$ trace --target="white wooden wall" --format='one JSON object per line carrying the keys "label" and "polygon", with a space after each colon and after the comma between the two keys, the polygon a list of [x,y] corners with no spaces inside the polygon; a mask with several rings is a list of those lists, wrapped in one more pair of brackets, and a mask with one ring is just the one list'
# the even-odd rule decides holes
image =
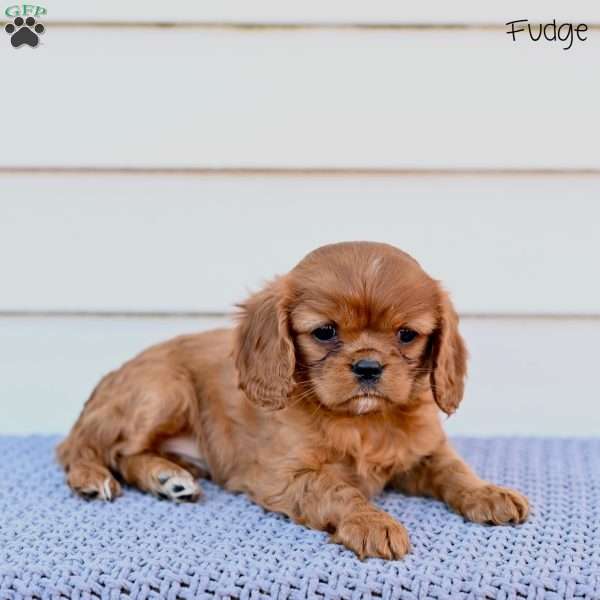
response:
{"label": "white wooden wall", "polygon": [[[600,399],[596,390],[595,366],[600,333],[600,83],[596,75],[600,58],[600,13],[596,1],[518,3],[355,1],[284,3],[273,1],[167,2],[47,1],[46,31],[38,48],[13,49],[5,38],[0,45],[0,67],[4,74],[0,157],[0,432],[65,432],[99,376],[149,344],[175,334],[222,324],[231,306],[276,273],[286,271],[309,250],[323,243],[352,238],[390,241],[415,255],[430,273],[446,282],[463,317],[463,329],[471,350],[471,372],[465,404],[447,426],[454,433],[482,434],[594,435],[600,433]],[[502,23],[521,18],[588,23],[588,41],[563,52],[560,44],[509,41]]]}

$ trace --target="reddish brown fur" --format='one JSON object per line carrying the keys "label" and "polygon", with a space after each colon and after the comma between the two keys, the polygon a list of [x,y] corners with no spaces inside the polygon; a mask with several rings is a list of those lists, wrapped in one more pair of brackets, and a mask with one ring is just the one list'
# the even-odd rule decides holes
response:
{"label": "reddish brown fur", "polygon": [[[289,273],[250,298],[242,307],[238,328],[180,337],[147,350],[101,381],[58,453],[73,490],[110,499],[121,492],[113,473],[139,488],[158,494],[161,476],[188,476],[192,458],[171,452],[169,444],[186,437],[192,439],[196,456],[202,457],[213,479],[229,490],[245,492],[263,507],[280,512],[309,527],[330,531],[333,540],[346,545],[362,557],[401,558],[411,547],[405,527],[369,501],[388,484],[408,493],[436,496],[470,520],[497,524],[522,522],[528,514],[527,500],[519,493],[480,480],[451,448],[440,425],[439,408],[450,415],[461,401],[466,370],[466,351],[458,330],[458,318],[445,292],[406,254],[388,245],[363,242],[324,246],[310,254]],[[376,359],[385,366],[380,382],[366,389],[358,383],[349,366],[360,358]],[[334,342],[318,342],[311,333],[315,327],[334,322],[339,336]],[[411,328],[419,334],[412,342],[402,345],[396,334],[399,328]]]}

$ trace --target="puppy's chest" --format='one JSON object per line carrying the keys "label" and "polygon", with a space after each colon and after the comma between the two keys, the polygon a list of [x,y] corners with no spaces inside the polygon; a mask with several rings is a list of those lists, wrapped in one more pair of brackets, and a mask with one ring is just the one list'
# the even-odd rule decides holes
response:
{"label": "puppy's chest", "polygon": [[376,424],[348,431],[338,430],[328,437],[330,451],[353,471],[352,475],[360,481],[363,487],[371,493],[376,493],[396,474],[408,471],[428,453],[430,444],[425,436],[422,440],[418,431],[409,436],[400,428]]}

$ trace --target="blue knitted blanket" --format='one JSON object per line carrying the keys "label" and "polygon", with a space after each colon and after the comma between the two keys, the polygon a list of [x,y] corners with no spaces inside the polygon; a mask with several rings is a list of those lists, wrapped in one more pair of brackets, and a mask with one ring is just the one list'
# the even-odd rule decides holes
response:
{"label": "blue knitted blanket", "polygon": [[358,560],[350,551],[327,542],[327,535],[298,526],[282,516],[266,512],[240,495],[228,493],[208,482],[203,484],[207,498],[197,505],[161,501],[130,489],[114,503],[87,502],[73,496],[64,483],[63,474],[52,458],[57,437],[0,437],[0,599],[41,598],[137,598],[312,598],[325,599],[391,598],[451,600],[466,598],[515,599],[600,599],[600,440],[456,439],[456,446],[483,477],[518,488],[530,497],[533,513],[528,523],[518,527],[491,527],[468,523],[436,501],[389,492],[376,499],[383,508],[403,522],[410,533],[414,551],[404,561]]}

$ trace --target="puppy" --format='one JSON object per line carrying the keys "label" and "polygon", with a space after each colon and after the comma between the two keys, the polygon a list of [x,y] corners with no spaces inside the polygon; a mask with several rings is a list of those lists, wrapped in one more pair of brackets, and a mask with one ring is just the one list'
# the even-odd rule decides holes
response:
{"label": "puppy", "polygon": [[116,478],[149,493],[176,501],[195,501],[202,493],[194,478],[207,475],[230,491],[244,492],[264,508],[286,514],[297,523],[330,533],[333,539],[363,557],[399,559],[410,550],[409,536],[403,525],[370,501],[387,486],[404,493],[425,495],[439,499],[472,522],[495,524],[522,523],[528,515],[528,502],[520,493],[488,483],[476,476],[451,447],[440,425],[440,410],[449,415],[459,406],[463,393],[467,353],[458,329],[458,318],[445,291],[406,253],[385,244],[360,242],[324,246],[307,255],[289,274],[277,279],[242,304],[238,327],[185,336],[150,348],[101,380],[66,440],[57,449],[71,488],[84,497],[111,500],[122,492]]}

